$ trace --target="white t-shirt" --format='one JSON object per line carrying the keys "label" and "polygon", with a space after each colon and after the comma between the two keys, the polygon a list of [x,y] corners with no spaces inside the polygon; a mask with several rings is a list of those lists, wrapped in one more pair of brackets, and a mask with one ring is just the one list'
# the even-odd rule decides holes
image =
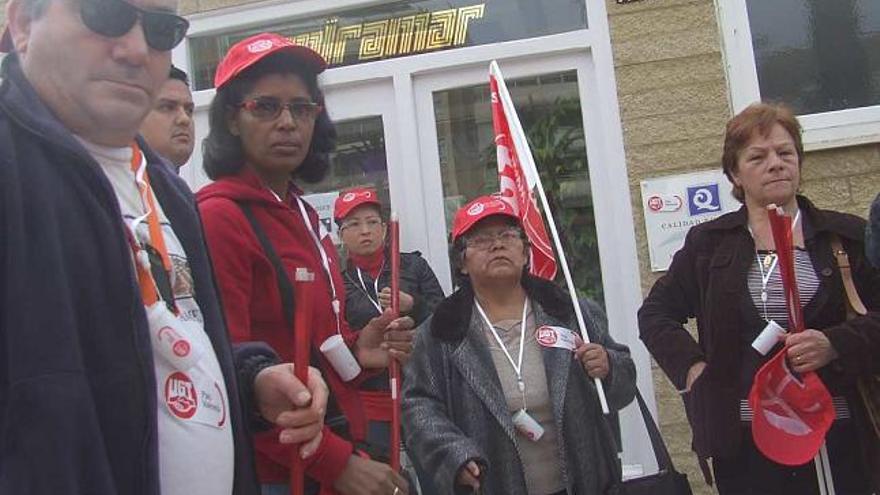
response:
{"label": "white t-shirt", "polygon": [[[165,244],[173,266],[170,281],[179,316],[175,318],[161,301],[146,309],[150,323],[154,365],[157,387],[160,484],[162,495],[223,495],[232,493],[234,470],[234,447],[228,411],[229,407],[224,378],[210,340],[204,330],[203,316],[194,296],[194,285],[186,254],[154,195]],[[132,148],[107,148],[79,140],[100,165],[113,187],[126,225],[132,225],[132,220],[146,214],[146,204],[142,200],[131,166]],[[143,244],[150,242],[148,222],[144,220],[136,226],[136,239]]]}

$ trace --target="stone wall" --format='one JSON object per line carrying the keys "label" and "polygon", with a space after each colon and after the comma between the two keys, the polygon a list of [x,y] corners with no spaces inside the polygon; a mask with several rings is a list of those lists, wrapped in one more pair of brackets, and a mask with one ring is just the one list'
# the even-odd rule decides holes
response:
{"label": "stone wall", "polygon": [[[724,123],[732,116],[722,59],[720,35],[714,2],[710,0],[645,0],[621,5],[612,0],[607,1],[622,123],[639,252],[643,291],[647,292],[658,276],[651,272],[641,202],[640,181],[648,177],[720,167]],[[820,206],[865,216],[871,201],[880,189],[880,145],[868,145],[856,147],[808,153],[803,168],[802,191]],[[687,473],[697,495],[715,493],[703,481],[690,448],[690,432],[679,396],[663,373],[655,364],[653,370],[660,425],[677,467]]]}

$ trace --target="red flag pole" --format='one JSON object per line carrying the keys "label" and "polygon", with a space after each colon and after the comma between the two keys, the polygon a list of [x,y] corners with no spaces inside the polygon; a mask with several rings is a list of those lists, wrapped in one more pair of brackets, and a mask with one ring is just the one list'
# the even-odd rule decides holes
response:
{"label": "red flag pole", "polygon": [[[767,206],[771,230],[777,254],[777,259],[786,299],[786,305],[789,322],[789,331],[795,333],[803,331],[805,327],[802,307],[800,303],[799,290],[796,281],[796,275],[794,263],[794,245],[793,236],[794,226],[791,217],[785,215],[784,211],[774,204]],[[814,460],[817,476],[818,487],[821,495],[834,495],[835,491],[826,445],[824,441],[818,454]]]}
{"label": "red flag pole", "polygon": [[[392,469],[396,472],[400,472],[400,424],[401,402],[400,397],[401,375],[400,364],[394,357],[390,357],[390,387],[392,402],[392,418],[390,446],[390,462]],[[390,248],[391,268],[391,309],[395,317],[400,316],[400,251],[399,222],[396,214],[392,213],[390,221],[390,230],[391,244]]]}
{"label": "red flag pole", "polygon": [[[311,299],[311,287],[315,275],[304,268],[297,268],[295,275],[295,299],[296,303],[294,325],[295,340],[294,359],[294,373],[298,380],[304,384],[308,385],[308,376],[310,349],[311,314],[312,310]],[[305,472],[304,461],[299,452],[299,445],[294,445],[292,453],[292,464],[290,478],[290,495],[303,495],[305,488]]]}

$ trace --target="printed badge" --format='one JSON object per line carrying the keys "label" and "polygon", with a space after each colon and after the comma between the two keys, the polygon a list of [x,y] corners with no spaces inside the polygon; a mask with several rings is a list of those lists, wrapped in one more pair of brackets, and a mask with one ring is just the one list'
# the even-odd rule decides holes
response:
{"label": "printed badge", "polygon": [[568,349],[573,351],[577,346],[577,342],[576,335],[568,329],[562,327],[550,326],[546,325],[539,327],[536,331],[535,336],[538,343],[544,347]]}
{"label": "printed badge", "polygon": [[175,372],[168,376],[165,385],[165,399],[166,405],[171,413],[176,417],[182,419],[190,419],[196,414],[198,407],[198,401],[195,386],[187,374],[180,372]]}

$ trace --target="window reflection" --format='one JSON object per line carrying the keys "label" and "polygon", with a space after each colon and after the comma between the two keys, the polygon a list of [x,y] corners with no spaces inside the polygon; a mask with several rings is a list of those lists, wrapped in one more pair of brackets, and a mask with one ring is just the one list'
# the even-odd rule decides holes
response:
{"label": "window reflection", "polygon": [[762,99],[785,102],[793,106],[798,114],[808,114],[868,106],[880,104],[880,3],[876,0],[747,0],[750,24]]}
{"label": "window reflection", "polygon": [[[562,238],[577,287],[581,294],[594,298],[601,304],[603,297],[602,284],[581,108],[576,73],[572,71],[506,81],[526,133]],[[475,86],[434,92],[433,96],[441,170],[447,231],[451,230],[451,223],[456,209],[477,196],[498,191],[499,187],[488,83]]]}
{"label": "window reflection", "polygon": [[380,3],[373,6],[260,26],[228,33],[192,37],[189,42],[193,69],[191,73],[196,91],[211,88],[217,64],[233,44],[251,35],[266,31],[272,31],[292,38],[322,53],[332,66],[340,66],[448,49],[543,36],[588,28],[585,0],[407,0]]}
{"label": "window reflection", "polygon": [[315,184],[301,184],[307,194],[306,198],[318,212],[324,225],[333,237],[335,244],[339,245],[338,230],[332,219],[332,204],[339,191],[354,187],[371,187],[375,189],[384,207],[389,206],[388,179],[383,123],[381,116],[371,116],[352,120],[336,122],[337,136],[337,149],[331,156],[331,164],[329,172],[323,180]]}

